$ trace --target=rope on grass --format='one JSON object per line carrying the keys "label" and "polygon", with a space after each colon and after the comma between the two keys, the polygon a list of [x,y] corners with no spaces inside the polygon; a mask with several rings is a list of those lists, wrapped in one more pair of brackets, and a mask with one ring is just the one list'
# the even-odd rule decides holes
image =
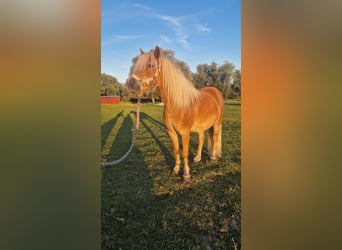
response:
{"label": "rope on grass", "polygon": [[127,158],[127,157],[131,152],[133,148],[136,141],[138,135],[138,131],[140,123],[140,102],[139,100],[137,104],[136,119],[136,126],[135,131],[133,136],[131,145],[127,152],[119,159],[109,162],[101,163],[101,167],[103,168],[107,168],[120,163],[121,162],[125,159]]}

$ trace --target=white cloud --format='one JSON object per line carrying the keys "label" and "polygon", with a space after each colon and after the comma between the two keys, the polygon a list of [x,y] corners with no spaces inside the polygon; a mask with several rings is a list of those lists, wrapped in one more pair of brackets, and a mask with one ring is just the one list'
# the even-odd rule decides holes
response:
{"label": "white cloud", "polygon": [[134,2],[133,7],[139,8],[145,11],[149,12],[153,12],[154,10],[150,7],[149,6],[137,3],[135,3]]}
{"label": "white cloud", "polygon": [[181,29],[182,27],[180,20],[181,20],[181,17],[175,17],[163,15],[159,15],[158,18],[165,21],[171,25],[172,27]]}
{"label": "white cloud", "polygon": [[185,48],[191,48],[191,46],[189,42],[187,40],[189,36],[190,35],[181,35],[183,36],[178,36],[178,42]]}
{"label": "white cloud", "polygon": [[171,43],[171,40],[168,36],[162,35],[159,37],[161,38],[161,42],[164,43]]}
{"label": "white cloud", "polygon": [[206,26],[199,23],[196,23],[195,26],[198,32],[203,33],[208,33],[212,31],[212,29]]}

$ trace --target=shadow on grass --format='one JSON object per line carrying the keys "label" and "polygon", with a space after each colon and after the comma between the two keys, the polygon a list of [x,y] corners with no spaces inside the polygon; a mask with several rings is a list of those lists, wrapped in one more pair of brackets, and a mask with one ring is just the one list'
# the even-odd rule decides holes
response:
{"label": "shadow on grass", "polygon": [[131,144],[133,136],[132,132],[133,122],[130,116],[128,115],[127,114],[123,121],[120,128],[117,133],[115,138],[111,146],[110,153],[109,151],[109,156],[107,157],[107,161],[110,161],[115,160],[123,156],[128,150]]}
{"label": "shadow on grass", "polygon": [[[172,152],[172,148],[168,149],[160,139],[161,137],[165,137],[169,138],[165,125],[143,112],[140,115],[140,123],[152,137],[159,149],[158,151],[162,153],[164,157],[167,162],[172,162],[170,161],[174,160]],[[147,122],[153,123],[153,127],[148,126]],[[170,166],[170,170],[172,170],[173,165],[169,164]]]}
{"label": "shadow on grass", "polygon": [[101,149],[102,149],[111,131],[117,122],[117,121],[121,115],[122,117],[123,111],[122,111],[118,114],[112,119],[108,121],[101,126]]}
{"label": "shadow on grass", "polygon": [[143,112],[140,114],[142,114],[142,118],[149,121],[159,129],[166,133],[167,135],[167,129],[164,123],[161,122],[157,120]]}

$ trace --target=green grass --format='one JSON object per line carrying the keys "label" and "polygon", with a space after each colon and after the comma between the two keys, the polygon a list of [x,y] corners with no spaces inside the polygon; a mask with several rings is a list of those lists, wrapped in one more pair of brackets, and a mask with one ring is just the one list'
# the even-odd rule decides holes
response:
{"label": "green grass", "polygon": [[[145,104],[141,106],[141,121],[137,142],[130,155],[123,162],[108,169],[102,170],[102,249],[232,249],[240,249],[240,219],[241,213],[240,184],[240,102],[225,102],[225,109],[222,138],[223,148],[223,158],[218,161],[210,161],[207,149],[203,147],[202,162],[194,165],[192,160],[197,148],[197,134],[191,134],[190,153],[190,172],[192,176],[190,183],[183,182],[181,175],[173,175],[172,170],[174,164],[172,144],[167,134],[162,118],[163,107],[159,105]],[[120,158],[130,146],[135,125],[135,105],[129,104],[102,105],[101,132],[102,153],[101,158],[102,162],[109,161]]]}

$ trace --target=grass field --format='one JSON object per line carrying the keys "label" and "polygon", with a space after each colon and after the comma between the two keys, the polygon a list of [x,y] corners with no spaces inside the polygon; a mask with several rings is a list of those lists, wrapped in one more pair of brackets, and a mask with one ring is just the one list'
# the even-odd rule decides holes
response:
{"label": "grass field", "polygon": [[[192,177],[190,183],[184,183],[181,174],[177,176],[172,173],[174,163],[172,145],[162,119],[163,106],[159,105],[145,104],[141,106],[141,121],[137,142],[129,157],[121,163],[110,168],[102,170],[102,249],[232,249],[240,249],[240,222],[241,218],[240,179],[241,168],[240,155],[240,103],[231,101],[225,103],[222,139],[223,151],[223,158],[218,161],[210,161],[206,147],[203,150],[201,163],[193,164],[192,160],[197,148],[197,134],[192,134],[190,144],[190,173]],[[102,105],[101,120],[101,143],[102,147],[101,158],[102,162],[118,159],[127,151],[130,145],[135,126],[135,105],[125,103],[117,105]]]}

